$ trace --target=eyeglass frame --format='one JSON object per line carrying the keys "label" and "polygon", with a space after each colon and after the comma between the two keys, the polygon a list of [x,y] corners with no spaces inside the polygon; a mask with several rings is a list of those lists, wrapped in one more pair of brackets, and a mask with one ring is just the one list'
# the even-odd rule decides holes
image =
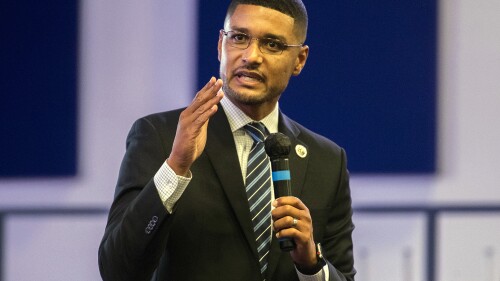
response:
{"label": "eyeglass frame", "polygon": [[[227,31],[221,28],[220,33],[223,35],[227,37],[228,36],[230,32],[237,34],[240,34],[245,36],[248,37],[248,41],[246,47],[242,48],[238,46],[231,43],[231,38],[228,39],[228,44],[233,47],[242,50],[244,50],[248,48],[253,40],[260,41],[258,47],[261,52],[265,54],[276,55],[281,55],[284,51],[290,47],[303,47],[305,43],[299,44],[287,44],[278,39],[274,38],[262,37],[264,38],[257,38],[243,32],[233,30],[229,30]],[[270,40],[270,41],[278,43],[278,45],[282,45],[284,47],[278,52],[274,52],[261,49],[262,45],[260,43],[263,40]]]}

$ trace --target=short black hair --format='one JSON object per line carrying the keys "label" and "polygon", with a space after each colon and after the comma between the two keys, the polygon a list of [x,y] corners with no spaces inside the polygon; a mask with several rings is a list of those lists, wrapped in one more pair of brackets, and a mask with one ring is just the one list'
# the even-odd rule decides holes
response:
{"label": "short black hair", "polygon": [[237,6],[241,4],[261,6],[275,10],[287,15],[294,19],[294,28],[302,38],[304,41],[307,35],[308,21],[307,11],[305,6],[301,0],[232,0],[228,8],[226,15],[226,19],[230,17],[234,12]]}

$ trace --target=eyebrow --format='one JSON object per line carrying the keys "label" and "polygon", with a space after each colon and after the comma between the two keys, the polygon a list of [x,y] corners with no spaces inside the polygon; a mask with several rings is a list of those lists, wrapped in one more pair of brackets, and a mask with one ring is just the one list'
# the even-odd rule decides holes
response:
{"label": "eyebrow", "polygon": [[[277,39],[281,41],[282,42],[287,42],[287,39],[286,41],[285,37],[270,33],[267,33],[263,35],[265,36],[259,37],[262,38]],[[231,30],[236,31],[243,33],[245,33],[251,35],[248,29],[247,28],[239,27],[233,26],[235,27],[231,27]]]}

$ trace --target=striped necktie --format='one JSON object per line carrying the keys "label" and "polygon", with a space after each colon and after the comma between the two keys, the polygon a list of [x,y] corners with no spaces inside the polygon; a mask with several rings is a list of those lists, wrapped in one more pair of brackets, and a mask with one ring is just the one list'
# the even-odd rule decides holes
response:
{"label": "striped necktie", "polygon": [[263,142],[265,138],[267,130],[263,124],[259,122],[247,123],[244,128],[254,141],[248,158],[246,180],[246,191],[249,203],[256,241],[257,248],[262,275],[265,276],[265,272],[267,268],[267,257],[269,252],[271,240],[271,183],[270,162],[265,151]]}

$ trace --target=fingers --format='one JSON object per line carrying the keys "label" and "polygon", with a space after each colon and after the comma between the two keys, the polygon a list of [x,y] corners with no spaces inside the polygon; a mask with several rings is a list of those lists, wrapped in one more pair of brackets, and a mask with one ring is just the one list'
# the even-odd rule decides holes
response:
{"label": "fingers", "polygon": [[223,95],[221,90],[223,83],[221,79],[216,79],[213,77],[211,77],[207,84],[197,93],[192,102],[188,107],[188,111],[192,114],[196,114],[201,115],[205,113],[214,109],[214,105],[215,105],[219,102]]}
{"label": "fingers", "polygon": [[292,206],[300,210],[308,210],[308,209],[305,205],[299,198],[292,196],[284,196],[276,199],[273,203],[275,206],[276,207],[288,205]]}
{"label": "fingers", "polygon": [[312,221],[309,210],[301,200],[295,197],[289,196],[285,197],[281,197],[272,202],[275,208],[272,212],[273,224],[274,229],[278,238],[283,237],[288,237],[294,240],[296,245],[295,249],[290,252],[291,257],[297,267],[302,269],[313,268],[317,263],[313,231]]}
{"label": "fingers", "polygon": [[189,126],[187,125],[192,123],[195,127],[192,128],[196,131],[199,130],[202,126],[206,126],[207,121],[214,115],[218,108],[217,105],[223,97],[222,86],[222,80],[212,77],[209,81],[196,95],[192,102],[181,115],[181,123],[186,123],[181,125]]}
{"label": "fingers", "polygon": [[305,235],[304,237],[300,237],[305,239],[309,238],[309,234],[312,230],[309,219],[304,219],[297,216],[286,216],[274,221],[273,227],[279,238],[280,236],[287,237],[293,237]]}
{"label": "fingers", "polygon": [[289,196],[279,198],[273,202],[274,210],[272,211],[273,225],[277,237],[290,237],[296,240],[297,243],[308,243],[312,237],[312,220],[308,209],[301,200],[295,197]]}
{"label": "fingers", "polygon": [[221,89],[222,85],[222,80],[212,77],[206,85],[198,92],[190,105],[180,114],[179,125],[181,133],[186,133],[191,137],[196,138],[200,132],[201,129],[206,128],[209,118],[213,116],[218,109],[217,105],[224,95]]}
{"label": "fingers", "polygon": [[277,234],[278,238],[280,236],[289,237],[292,235],[297,235],[301,232],[308,230],[305,223],[298,218],[297,218],[290,216],[286,216],[276,221],[273,226],[275,231],[278,235]]}

